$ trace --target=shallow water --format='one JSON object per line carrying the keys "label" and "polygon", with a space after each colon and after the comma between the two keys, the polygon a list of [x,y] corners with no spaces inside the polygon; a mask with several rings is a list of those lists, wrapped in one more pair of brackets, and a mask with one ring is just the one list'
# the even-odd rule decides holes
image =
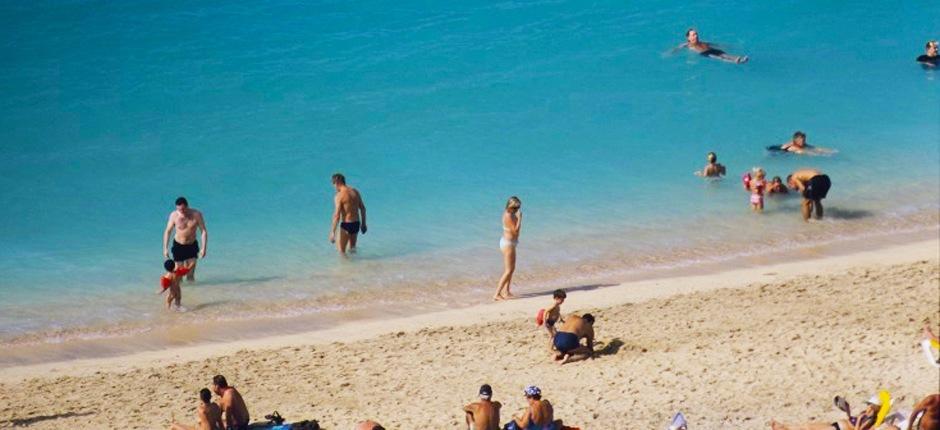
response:
{"label": "shallow water", "polygon": [[[520,248],[519,290],[546,288],[572,278],[649,267],[668,267],[885,232],[937,228],[940,205],[940,74],[914,64],[926,39],[938,37],[940,11],[927,1],[850,8],[804,1],[781,4],[706,2],[527,2],[432,4],[405,1],[397,4],[324,2],[306,4],[229,2],[215,4],[39,2],[0,5],[0,20],[9,33],[0,46],[0,202],[7,211],[0,221],[0,339],[10,343],[126,334],[141,326],[331,312],[381,300],[404,301],[416,309],[446,305],[459,297],[488,297],[502,267],[498,248],[500,211],[508,195],[521,196],[526,216]],[[189,316],[164,315],[154,291],[161,272],[160,234],[178,194],[205,213],[210,231],[209,257],[198,268],[199,283],[183,290]],[[781,177],[799,167],[819,167],[833,178],[825,222],[806,226],[798,217],[798,199],[769,199],[765,215],[751,215],[738,176],[755,165]],[[326,240],[331,208],[330,174],[341,170],[364,195],[371,226],[355,259],[341,260]],[[731,65],[684,53],[667,55],[689,26],[697,26],[703,39],[752,57],[747,65]],[[808,133],[809,143],[839,150],[829,157],[772,156],[761,148],[784,142],[797,128]],[[711,150],[729,167],[729,178],[715,183],[692,176]]]}

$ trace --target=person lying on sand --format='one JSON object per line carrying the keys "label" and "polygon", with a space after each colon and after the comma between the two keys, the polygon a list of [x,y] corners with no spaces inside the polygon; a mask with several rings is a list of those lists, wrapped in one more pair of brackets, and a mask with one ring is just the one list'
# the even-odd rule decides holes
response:
{"label": "person lying on sand", "polygon": [[527,403],[526,409],[520,414],[514,416],[513,419],[505,428],[509,430],[559,430],[563,427],[561,420],[554,420],[553,411],[553,407],[549,401],[541,398],[541,390],[536,386],[529,386],[525,388],[524,393]]}
{"label": "person lying on sand", "polygon": [[484,383],[479,390],[479,401],[468,404],[463,408],[466,415],[467,430],[499,430],[500,414],[501,403],[491,401],[493,393],[490,385]]}
{"label": "person lying on sand", "polygon": [[798,425],[785,425],[772,420],[771,425],[771,430],[873,430],[876,419],[881,407],[881,402],[878,396],[874,395],[867,401],[865,410],[859,415],[852,417],[849,405],[842,397],[836,397],[835,402],[840,409],[846,413],[847,419],[829,423],[810,423]]}
{"label": "person lying on sand", "polygon": [[[593,358],[594,350],[594,332],[593,325],[595,320],[592,314],[585,314],[582,316],[570,315],[558,330],[554,337],[554,346],[557,351],[554,355],[554,359],[562,364],[572,361],[575,357],[588,358]],[[586,340],[586,345],[582,345],[580,341],[582,338]]]}
{"label": "person lying on sand", "polygon": [[367,420],[361,422],[356,425],[355,430],[386,430],[381,425],[371,420]]}
{"label": "person lying on sand", "polygon": [[245,403],[239,392],[233,387],[228,385],[225,377],[221,375],[217,375],[213,378],[212,385],[212,391],[220,397],[218,403],[220,407],[226,430],[247,430],[250,419],[249,413]]}
{"label": "person lying on sand", "polygon": [[926,397],[916,404],[909,418],[908,424],[905,430],[935,430],[940,429],[940,394],[933,394]]}
{"label": "person lying on sand", "polygon": [[197,425],[191,426],[175,423],[171,425],[170,430],[224,430],[221,415],[221,408],[216,404],[211,402],[212,398],[212,394],[209,389],[204,388],[199,392],[200,402],[197,407]]}

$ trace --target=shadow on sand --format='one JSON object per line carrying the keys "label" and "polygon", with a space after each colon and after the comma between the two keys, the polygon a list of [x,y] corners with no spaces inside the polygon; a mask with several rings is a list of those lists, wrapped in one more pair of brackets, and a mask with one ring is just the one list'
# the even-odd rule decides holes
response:
{"label": "shadow on sand", "polygon": [[72,412],[50,415],[39,415],[32,417],[15,419],[8,421],[13,427],[28,426],[44,421],[53,420],[64,418],[78,417],[92,415],[93,415],[93,412]]}

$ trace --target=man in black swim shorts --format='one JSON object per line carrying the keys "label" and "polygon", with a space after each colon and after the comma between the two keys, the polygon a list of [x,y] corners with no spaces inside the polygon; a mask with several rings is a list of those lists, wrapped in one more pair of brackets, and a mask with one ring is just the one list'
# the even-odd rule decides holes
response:
{"label": "man in black swim shorts", "polygon": [[828,192],[831,186],[831,181],[828,176],[815,169],[802,169],[792,173],[787,177],[787,181],[790,188],[798,190],[801,194],[803,198],[801,205],[801,210],[804,221],[808,221],[815,210],[815,215],[816,219],[822,219],[823,215],[823,208],[821,200],[827,197]]}
{"label": "man in black swim shorts", "polygon": [[[188,280],[193,281],[197,258],[205,258],[208,238],[205,221],[201,212],[188,206],[188,200],[184,197],[178,197],[176,201],[176,209],[169,216],[163,237],[163,254],[165,258],[170,257],[167,248],[170,235],[175,230],[171,251],[173,255],[173,261],[177,262],[177,267],[186,267],[191,269],[187,276]],[[196,239],[198,232],[201,231],[202,249]]]}
{"label": "man in black swim shorts", "polygon": [[[332,183],[336,190],[334,201],[335,208],[332,219],[331,229],[329,235],[329,242],[337,244],[337,248],[341,255],[345,255],[347,251],[355,252],[359,233],[365,234],[367,230],[366,219],[366,209],[359,191],[347,185],[344,175],[337,173],[332,176]],[[340,227],[339,242],[335,240],[335,234],[338,225]]]}

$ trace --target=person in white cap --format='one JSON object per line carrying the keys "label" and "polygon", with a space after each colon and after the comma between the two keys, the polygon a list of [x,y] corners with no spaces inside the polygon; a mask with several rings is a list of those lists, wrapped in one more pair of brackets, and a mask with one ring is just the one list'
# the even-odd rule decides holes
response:
{"label": "person in white cap", "polygon": [[790,425],[782,424],[772,420],[771,425],[771,430],[873,430],[878,414],[882,405],[877,393],[871,397],[866,403],[866,408],[860,415],[853,417],[851,414],[849,404],[840,396],[835,397],[835,403],[838,408],[846,413],[848,419],[838,421],[830,423],[810,423],[798,425]]}
{"label": "person in white cap", "polygon": [[466,421],[468,430],[499,430],[500,413],[501,403],[491,401],[493,393],[490,385],[485,384],[480,387],[479,394],[479,401],[468,404],[463,408],[466,415]]}

